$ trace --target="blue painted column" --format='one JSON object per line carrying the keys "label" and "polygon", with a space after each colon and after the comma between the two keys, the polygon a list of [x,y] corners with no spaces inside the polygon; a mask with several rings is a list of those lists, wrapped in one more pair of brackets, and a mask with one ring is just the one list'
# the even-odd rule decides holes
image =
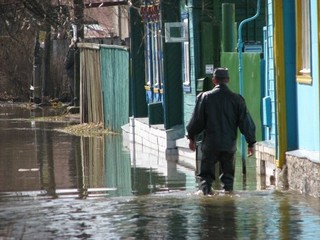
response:
{"label": "blue painted column", "polygon": [[297,149],[298,145],[298,141],[297,126],[298,126],[297,119],[297,96],[296,73],[296,42],[295,23],[295,5],[295,1],[283,1],[283,13],[284,47],[284,65],[285,69],[286,95],[286,115],[287,137],[287,151]]}

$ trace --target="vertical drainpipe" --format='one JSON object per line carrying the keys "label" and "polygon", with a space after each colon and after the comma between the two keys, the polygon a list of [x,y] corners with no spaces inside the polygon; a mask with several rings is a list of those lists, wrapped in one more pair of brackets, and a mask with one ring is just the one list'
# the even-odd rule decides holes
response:
{"label": "vertical drainpipe", "polygon": [[159,77],[159,87],[160,101],[163,102],[163,97],[161,93],[160,95],[160,92],[163,86],[162,87],[163,81],[163,56],[162,37],[161,37],[163,33],[162,31],[162,27],[161,12],[160,5],[159,3],[158,10],[158,23],[157,21],[158,27],[158,34],[157,32],[158,40],[158,47],[159,51],[158,53]]}
{"label": "vertical drainpipe", "polygon": [[148,77],[148,83],[150,80],[151,99],[152,103],[154,100],[154,74],[153,57],[154,53],[153,34],[153,30],[154,32],[152,19],[149,11],[149,4],[151,7],[151,3],[150,3],[146,0],[145,3],[146,3],[147,11],[147,35],[146,33],[147,38],[148,50],[149,48],[148,54],[146,59],[148,66],[148,72],[149,70]]}
{"label": "vertical drainpipe", "polygon": [[[239,69],[239,90],[241,95],[243,95],[243,79],[242,60],[242,52],[243,48],[242,35],[242,31],[243,25],[255,19],[259,16],[260,12],[260,0],[257,0],[257,11],[255,15],[242,21],[239,26],[238,31],[238,49]],[[241,137],[241,152],[242,156],[243,174],[247,173],[246,172],[246,165],[245,163],[246,159],[246,155],[245,140],[243,134]]]}

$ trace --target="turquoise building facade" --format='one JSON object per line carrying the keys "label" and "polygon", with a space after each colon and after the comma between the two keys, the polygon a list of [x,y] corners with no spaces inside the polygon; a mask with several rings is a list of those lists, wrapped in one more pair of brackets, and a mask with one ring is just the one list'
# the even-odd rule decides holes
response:
{"label": "turquoise building facade", "polygon": [[[251,17],[259,11],[258,18],[245,24],[243,35],[244,46],[243,51],[244,62],[243,69],[245,78],[243,93],[250,111],[256,121],[258,141],[256,152],[257,163],[266,162],[276,174],[286,171],[289,184],[295,189],[312,188],[314,184],[320,189],[320,177],[306,169],[302,172],[296,173],[297,166],[305,166],[309,164],[319,172],[320,156],[320,87],[319,83],[320,51],[320,3],[316,0],[257,0],[253,1],[193,0],[168,2],[160,1],[132,1],[145,15],[132,12],[135,21],[131,21],[131,72],[132,112],[132,116],[148,118],[150,128],[154,124],[163,124],[165,130],[178,127],[184,131],[193,111],[197,94],[202,91],[211,89],[212,69],[222,65],[229,68],[232,77],[230,87],[236,92],[240,92],[239,85],[238,65],[237,32],[240,22]],[[301,179],[301,175],[306,176],[303,184],[296,184],[293,179]],[[165,27],[169,25],[176,27],[176,36]],[[306,179],[313,175],[313,185]],[[177,139],[184,139],[183,134],[178,134]],[[172,145],[172,150],[179,147]]]}
{"label": "turquoise building facade", "polygon": [[319,52],[320,47],[319,44],[320,23],[319,19],[320,11],[319,1],[311,0],[306,2],[310,3],[309,4],[310,13],[310,43],[311,63],[310,82],[303,82],[297,75],[297,101],[298,123],[298,147],[302,149],[306,149],[312,151],[320,151],[320,125],[319,121],[320,111],[320,102],[319,79],[320,75],[319,68],[319,61],[320,57]]}
{"label": "turquoise building facade", "polygon": [[[270,133],[268,140],[275,144],[276,152],[276,158],[280,160],[279,166],[285,165],[285,152],[295,150],[299,150],[309,151],[311,155],[318,156],[320,149],[320,130],[319,125],[320,107],[319,102],[320,96],[319,91],[319,20],[319,2],[315,0],[301,1],[276,1],[268,0],[268,25],[266,38],[267,56],[266,73],[267,79],[266,96],[270,97],[272,101],[271,107],[272,123]],[[302,68],[302,64],[306,64],[307,67]]]}

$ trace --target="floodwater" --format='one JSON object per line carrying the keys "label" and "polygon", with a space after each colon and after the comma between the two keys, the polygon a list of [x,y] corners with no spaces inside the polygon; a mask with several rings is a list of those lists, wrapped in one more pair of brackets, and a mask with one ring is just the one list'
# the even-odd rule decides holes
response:
{"label": "floodwater", "polygon": [[247,177],[243,178],[241,172],[241,164],[238,160],[234,195],[228,195],[218,190],[213,196],[197,195],[197,183],[194,170],[183,167],[151,154],[146,151],[129,151],[124,148],[121,136],[87,137],[74,136],[57,130],[70,124],[70,122],[53,122],[35,121],[35,117],[58,114],[55,109],[29,109],[13,105],[0,105],[0,116],[0,239],[313,239],[320,239],[320,199],[303,196],[294,192],[274,190],[271,186],[263,186],[255,173],[255,161],[247,161]]}

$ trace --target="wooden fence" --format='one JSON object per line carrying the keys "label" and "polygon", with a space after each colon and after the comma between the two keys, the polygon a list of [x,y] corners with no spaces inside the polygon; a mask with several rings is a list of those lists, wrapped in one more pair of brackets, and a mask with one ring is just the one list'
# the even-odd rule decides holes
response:
{"label": "wooden fence", "polygon": [[129,114],[129,53],[127,48],[118,46],[89,43],[82,43],[78,45],[80,49],[80,107],[81,123],[103,123],[105,128],[117,132],[121,132],[121,126],[128,122]]}

